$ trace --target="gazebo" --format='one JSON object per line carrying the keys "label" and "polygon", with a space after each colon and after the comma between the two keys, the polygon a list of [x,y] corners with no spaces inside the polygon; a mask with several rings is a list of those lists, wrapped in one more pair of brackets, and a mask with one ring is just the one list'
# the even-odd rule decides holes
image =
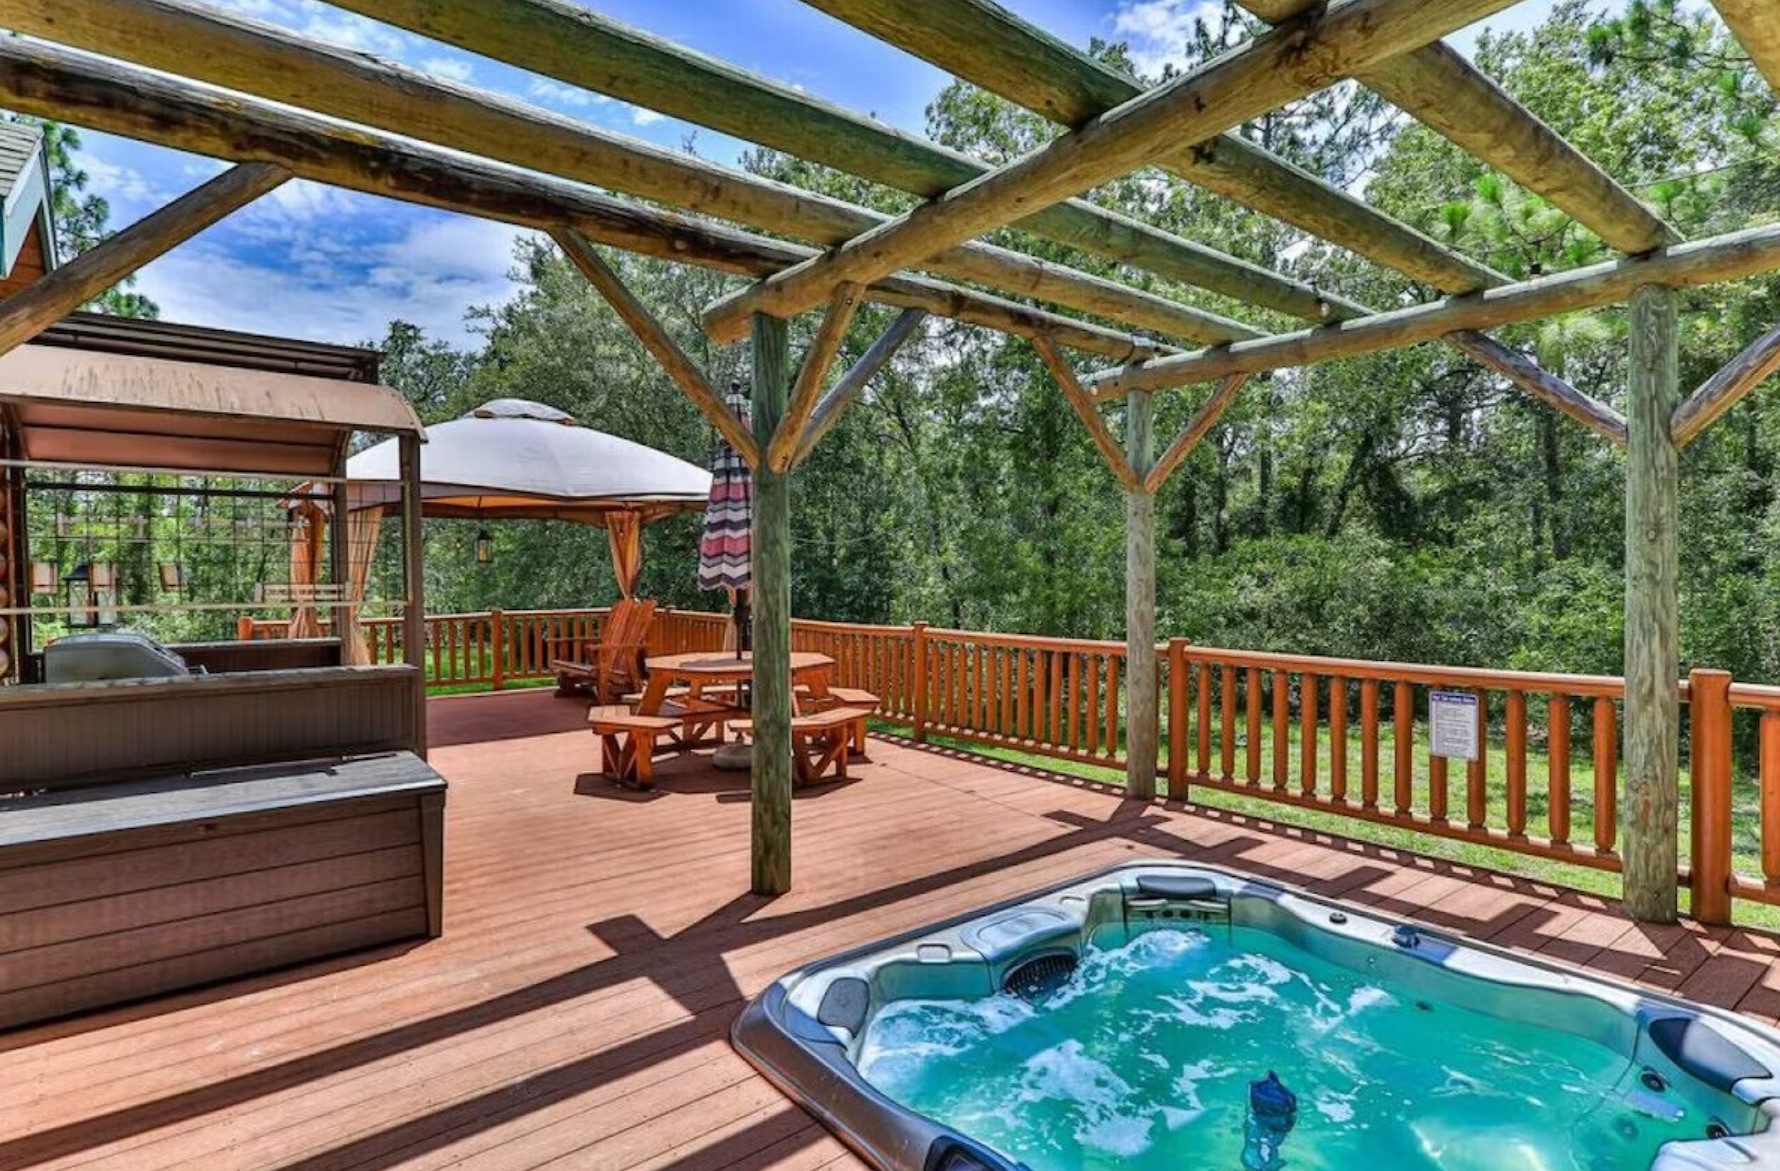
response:
{"label": "gazebo", "polygon": [[[421,508],[423,517],[484,520],[549,519],[603,526],[608,532],[616,581],[623,597],[633,597],[642,562],[641,529],[646,524],[680,512],[703,509],[712,480],[709,471],[656,449],[581,425],[566,412],[529,400],[505,398],[486,402],[460,418],[428,428],[421,463]],[[401,481],[397,443],[386,440],[347,460],[345,501],[348,529],[350,597],[362,601],[382,517],[400,507]],[[300,528],[293,549],[293,572],[313,574],[316,524]],[[293,634],[317,622],[311,609],[293,615]],[[354,622],[352,643],[361,641]]]}

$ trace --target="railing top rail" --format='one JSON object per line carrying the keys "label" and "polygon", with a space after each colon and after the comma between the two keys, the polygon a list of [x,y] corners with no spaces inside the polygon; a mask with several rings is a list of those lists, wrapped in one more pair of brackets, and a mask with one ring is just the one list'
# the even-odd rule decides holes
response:
{"label": "railing top rail", "polygon": [[1729,695],[1732,706],[1767,711],[1780,711],[1780,686],[1733,682],[1729,689]]}
{"label": "railing top rail", "polygon": [[1122,641],[1077,639],[970,631],[946,628],[929,628],[927,633],[930,640],[968,642],[980,645],[1002,646],[1101,654],[1124,655],[1127,645]]}
{"label": "railing top rail", "polygon": [[808,619],[793,619],[793,626],[808,630],[830,630],[838,632],[864,633],[903,636],[913,636],[916,627],[909,625],[896,625],[866,624]]}
{"label": "railing top rail", "polygon": [[[1510,690],[1615,699],[1624,698],[1624,680],[1617,677],[1446,666],[1237,650],[1189,644],[1184,651],[1187,660],[1360,679],[1430,685],[1451,685],[1497,690]],[[1687,685],[1681,683],[1683,696]]]}

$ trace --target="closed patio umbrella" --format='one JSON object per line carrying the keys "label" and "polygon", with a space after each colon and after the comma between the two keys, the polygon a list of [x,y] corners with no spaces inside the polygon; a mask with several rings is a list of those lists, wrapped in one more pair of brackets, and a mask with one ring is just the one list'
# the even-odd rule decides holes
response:
{"label": "closed patio umbrella", "polygon": [[[697,577],[699,588],[706,590],[724,589],[731,592],[735,642],[738,658],[749,642],[747,592],[751,583],[751,533],[753,489],[750,471],[738,453],[725,441],[719,440],[712,470],[710,489],[701,539]],[[726,408],[747,424],[751,411],[750,399],[734,381],[726,398]]]}

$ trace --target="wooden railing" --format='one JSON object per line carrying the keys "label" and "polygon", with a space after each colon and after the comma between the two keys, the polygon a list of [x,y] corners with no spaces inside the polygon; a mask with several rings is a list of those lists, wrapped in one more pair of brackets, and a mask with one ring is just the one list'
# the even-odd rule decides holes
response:
{"label": "wooden railing", "polygon": [[[1178,796],[1199,785],[1617,871],[1618,723],[1625,684],[1618,678],[1512,672],[1271,654],[1199,647],[1176,641],[1166,651],[1181,684],[1169,688],[1168,793]],[[1429,691],[1458,691],[1476,699],[1477,758],[1456,762],[1430,752],[1427,716]],[[1529,744],[1536,741],[1544,760],[1543,776],[1529,774]],[[1578,747],[1585,747],[1590,768],[1580,783],[1573,773]],[[1490,757],[1503,753],[1502,783],[1493,784]]]}
{"label": "wooden railing", "polygon": [[[1534,673],[1299,656],[1205,647],[1176,640],[1156,648],[1165,759],[1160,791],[1173,800],[1208,789],[1611,871],[1620,870],[1618,812],[1622,679],[1611,677]],[[917,740],[937,737],[1110,768],[1125,766],[1127,654],[1123,643],[938,629],[797,620],[792,646],[835,659],[834,684],[868,690],[882,698],[881,719],[907,727]],[[1687,722],[1691,781],[1683,828],[1681,880],[1694,888],[1693,913],[1707,922],[1728,922],[1732,898],[1780,905],[1780,687],[1734,683],[1724,672],[1698,671],[1677,686]],[[428,616],[426,668],[433,687],[502,686],[547,679],[555,649],[598,637],[605,610],[584,609]],[[1476,697],[1477,757],[1467,761],[1432,754],[1428,726],[1430,691],[1458,691]],[[651,654],[721,649],[729,620],[722,614],[662,610],[649,631]],[[401,661],[399,619],[369,619],[364,625],[375,662]],[[1735,801],[1736,743],[1756,746],[1742,808]],[[243,637],[282,637],[285,622],[243,622]]]}

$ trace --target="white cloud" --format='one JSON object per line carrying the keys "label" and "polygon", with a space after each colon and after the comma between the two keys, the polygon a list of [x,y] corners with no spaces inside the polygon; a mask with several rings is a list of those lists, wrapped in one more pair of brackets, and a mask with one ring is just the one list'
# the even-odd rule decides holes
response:
{"label": "white cloud", "polygon": [[348,250],[295,249],[290,256],[257,257],[226,248],[223,241],[201,239],[162,258],[141,271],[138,290],[158,302],[167,320],[353,345],[382,337],[389,320],[400,318],[421,325],[431,336],[460,345],[473,341],[464,316],[471,306],[506,303],[517,291],[509,276],[513,247],[522,230],[483,221],[429,214],[392,241],[368,247],[369,271],[354,265]]}
{"label": "white cloud", "polygon": [[421,69],[426,73],[458,82],[468,82],[474,77],[474,66],[467,58],[453,56],[439,56],[426,59],[420,63]]}
{"label": "white cloud", "polygon": [[665,115],[653,110],[641,107],[633,107],[631,113],[631,119],[634,124],[640,127],[647,126],[662,121]]}
{"label": "white cloud", "polygon": [[545,78],[533,78],[528,87],[528,94],[536,100],[561,107],[583,108],[608,101],[604,95],[558,83]]}
{"label": "white cloud", "polygon": [[1201,20],[1214,24],[1223,7],[1219,0],[1125,0],[1111,15],[1114,35],[1129,42],[1132,62],[1142,75],[1152,77],[1160,74],[1167,65],[1182,66],[1190,63],[1195,23]]}
{"label": "white cloud", "polygon": [[127,166],[116,164],[94,154],[85,154],[79,164],[89,177],[89,190],[105,199],[119,209],[153,208],[168,201],[172,196],[164,187],[139,171]]}

